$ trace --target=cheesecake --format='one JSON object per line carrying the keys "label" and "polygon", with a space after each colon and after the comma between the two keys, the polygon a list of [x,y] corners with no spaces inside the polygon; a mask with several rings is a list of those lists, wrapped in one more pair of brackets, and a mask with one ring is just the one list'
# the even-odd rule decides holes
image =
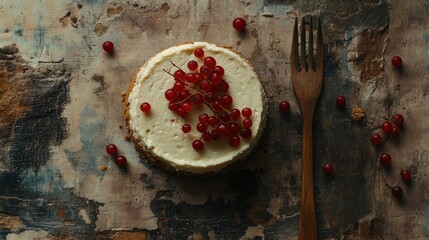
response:
{"label": "cheesecake", "polygon": [[246,158],[256,146],[263,132],[267,116],[267,100],[260,78],[251,63],[247,60],[237,51],[229,47],[223,47],[204,42],[192,42],[178,45],[165,49],[152,57],[138,69],[132,78],[127,92],[124,98],[125,108],[125,118],[129,134],[137,150],[145,160],[173,171],[180,171],[197,174],[214,173],[218,172],[235,162]]}

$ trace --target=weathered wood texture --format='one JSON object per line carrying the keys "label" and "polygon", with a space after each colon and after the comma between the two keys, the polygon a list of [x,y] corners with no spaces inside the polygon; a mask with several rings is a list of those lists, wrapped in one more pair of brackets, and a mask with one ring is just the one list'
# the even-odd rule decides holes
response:
{"label": "weathered wood texture", "polygon": [[[302,1],[298,0],[186,1],[167,0],[163,1],[11,1],[0,1],[0,145],[0,238],[17,239],[37,238],[102,239],[297,239],[299,216],[301,138],[302,121],[290,83],[289,56],[293,21],[296,16],[321,15],[325,39],[325,80],[314,123],[314,159],[315,195],[320,239],[429,239],[429,192],[427,187],[429,140],[428,133],[429,47],[429,4],[425,1],[376,0],[354,1]],[[202,179],[174,175],[148,165],[138,156],[131,143],[125,140],[122,96],[134,71],[154,54],[172,45],[193,40],[206,41],[235,47],[255,65],[269,96],[270,113],[266,130],[258,148],[248,160],[229,173]],[[399,140],[389,138],[381,148],[374,148],[369,141],[371,135],[385,119],[397,112],[403,113],[406,123]],[[115,143],[130,162],[127,171],[119,170],[104,150],[107,143]],[[231,26],[232,19],[238,16],[246,18],[249,26],[244,34],[238,34]],[[377,163],[378,154],[385,151],[394,156],[391,169],[380,168]],[[413,182],[407,185],[401,181],[398,171],[408,167],[413,173]],[[112,57],[104,53],[100,46],[104,40],[114,41],[116,50]],[[389,187],[398,184],[404,189],[404,198],[400,201],[392,198]],[[365,109],[366,117],[360,121],[351,121],[350,114],[353,107]],[[280,100],[289,100],[292,106],[291,114],[279,114],[277,107]],[[326,162],[334,163],[335,169],[334,177],[324,177],[320,167]],[[392,69],[389,59],[394,55],[401,55],[405,61],[402,69]],[[337,95],[347,96],[347,108],[342,110],[335,107],[334,101]]]}

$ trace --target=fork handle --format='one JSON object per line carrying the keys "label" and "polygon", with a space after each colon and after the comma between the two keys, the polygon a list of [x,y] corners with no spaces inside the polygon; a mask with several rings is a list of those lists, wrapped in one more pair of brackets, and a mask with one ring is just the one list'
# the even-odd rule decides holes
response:
{"label": "fork handle", "polygon": [[303,142],[302,149],[301,172],[301,185],[301,198],[300,215],[299,236],[299,240],[317,240],[317,224],[316,217],[314,196],[313,179],[313,165],[312,130],[313,116],[309,117],[304,117],[303,121]]}

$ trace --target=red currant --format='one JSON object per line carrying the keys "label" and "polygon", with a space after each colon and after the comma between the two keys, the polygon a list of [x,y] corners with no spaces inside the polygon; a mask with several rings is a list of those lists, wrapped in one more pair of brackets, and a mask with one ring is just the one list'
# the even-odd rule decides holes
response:
{"label": "red currant", "polygon": [[240,118],[241,114],[240,110],[235,108],[231,110],[230,113],[231,118],[236,120]]}
{"label": "red currant", "polygon": [[253,123],[251,119],[247,118],[245,119],[244,119],[242,123],[244,128],[249,128],[251,127]]}
{"label": "red currant", "polygon": [[125,156],[118,156],[115,160],[115,164],[119,167],[125,167],[127,163],[127,160]]}
{"label": "red currant", "polygon": [[194,140],[192,144],[192,146],[196,152],[198,152],[202,150],[203,150],[204,147],[204,143],[200,140]]}
{"label": "red currant", "polygon": [[402,179],[403,179],[403,181],[407,182],[411,181],[411,172],[408,170],[401,170],[400,174]]}
{"label": "red currant", "polygon": [[192,108],[192,104],[187,102],[183,103],[181,107],[186,113],[190,112]]}
{"label": "red currant", "polygon": [[186,86],[185,85],[184,83],[180,81],[176,81],[173,86],[173,90],[177,92],[179,92],[184,91]]}
{"label": "red currant", "polygon": [[177,91],[172,90],[174,89],[169,89],[167,90],[166,90],[165,94],[165,98],[169,101],[174,101],[178,96],[176,92]]}
{"label": "red currant", "polygon": [[393,128],[393,126],[391,122],[384,122],[381,127],[383,131],[383,132],[387,133],[391,133]]}
{"label": "red currant", "polygon": [[396,198],[401,198],[403,196],[403,192],[402,188],[398,186],[394,186],[392,189],[392,195]]}
{"label": "red currant", "polygon": [[208,120],[209,125],[212,126],[216,126],[214,125],[218,124],[219,121],[217,117],[213,116],[210,116]]}
{"label": "red currant", "polygon": [[252,134],[252,132],[250,128],[242,128],[240,131],[240,136],[245,139],[250,138]]}
{"label": "red currant", "polygon": [[219,118],[221,121],[226,123],[230,121],[231,119],[229,114],[225,113],[221,113],[219,116]]}
{"label": "red currant", "polygon": [[371,139],[374,145],[380,145],[382,142],[382,136],[379,134],[377,133],[373,135]]}
{"label": "red currant", "polygon": [[106,146],[106,152],[110,155],[114,155],[116,154],[118,150],[116,145],[114,144],[110,144]]}
{"label": "red currant", "polygon": [[211,69],[215,67],[216,65],[216,61],[213,57],[209,56],[205,58],[204,61],[204,65],[205,65]]}
{"label": "red currant", "polygon": [[206,113],[201,113],[203,114],[200,114],[199,118],[199,122],[202,123],[208,123],[209,117],[210,116]]}
{"label": "red currant", "polygon": [[212,73],[211,76],[211,81],[214,85],[218,85],[222,83],[223,80],[221,76],[217,73]]}
{"label": "red currant", "polygon": [[143,102],[140,106],[140,110],[144,113],[148,113],[151,109],[151,105],[147,102]]}
{"label": "red currant", "polygon": [[230,126],[230,133],[233,135],[238,135],[240,132],[240,126],[236,123],[232,123],[228,126]]}
{"label": "red currant", "polygon": [[192,73],[188,73],[187,75],[186,73],[186,81],[190,83],[192,83],[196,82],[197,77],[196,74]]}
{"label": "red currant", "polygon": [[192,71],[196,70],[198,67],[198,63],[194,60],[192,60],[188,62],[187,65],[188,69]]}
{"label": "red currant", "polygon": [[221,99],[222,101],[222,105],[224,106],[228,106],[232,104],[233,102],[233,98],[229,95],[223,95]]}
{"label": "red currant", "polygon": [[212,107],[215,111],[219,111],[218,112],[223,110],[222,106],[219,101],[213,101],[212,103]]}
{"label": "red currant", "polygon": [[229,133],[229,129],[228,125],[224,124],[219,124],[216,129],[218,134],[221,136],[227,136]]}
{"label": "red currant", "polygon": [[200,58],[202,58],[204,55],[204,50],[200,48],[198,48],[194,50],[194,53],[195,57]]}
{"label": "red currant", "polygon": [[103,50],[108,53],[112,53],[114,50],[114,44],[110,41],[105,41],[102,45]]}
{"label": "red currant", "polygon": [[190,124],[185,124],[182,126],[182,130],[185,134],[186,133],[190,132],[192,128]]}
{"label": "red currant", "polygon": [[212,136],[210,133],[206,132],[205,131],[202,135],[203,140],[207,142],[209,142],[211,140]]}
{"label": "red currant", "polygon": [[333,165],[329,163],[327,163],[323,165],[323,168],[322,168],[325,175],[332,175],[333,171]]}
{"label": "red currant", "polygon": [[212,70],[213,72],[218,74],[222,77],[224,74],[224,68],[220,66],[216,65],[218,66],[215,66]]}
{"label": "red currant", "polygon": [[395,137],[400,135],[400,131],[399,128],[395,127],[393,127],[391,133],[394,137],[395,135]]}
{"label": "red currant", "polygon": [[250,118],[252,114],[252,110],[249,108],[246,108],[242,109],[242,115],[247,118]]}
{"label": "red currant", "polygon": [[213,140],[217,140],[221,138],[221,137],[216,128],[214,129],[213,129],[211,133],[211,137]]}
{"label": "red currant", "polygon": [[402,63],[402,61],[401,57],[397,56],[394,56],[393,58],[392,56],[391,63],[394,67],[401,67]]}
{"label": "red currant", "polygon": [[175,111],[179,109],[180,105],[179,104],[174,102],[170,102],[168,107],[171,111]]}
{"label": "red currant", "polygon": [[198,123],[196,127],[198,132],[202,133],[206,132],[207,128],[208,128],[207,124],[203,123]]}
{"label": "red currant", "polygon": [[336,99],[336,105],[339,107],[344,107],[346,103],[346,99],[345,96],[338,96]]}
{"label": "red currant", "polygon": [[232,135],[229,139],[229,145],[233,147],[236,147],[240,145],[240,137],[235,135],[233,137]]}
{"label": "red currant", "polygon": [[204,96],[202,94],[198,93],[197,93],[193,95],[192,98],[194,103],[197,104],[203,104],[204,102]]}
{"label": "red currant", "polygon": [[210,82],[206,80],[202,80],[200,84],[200,87],[203,91],[208,92],[212,89],[212,84]]}
{"label": "red currant", "polygon": [[395,114],[392,118],[393,123],[398,127],[402,127],[404,123],[404,118],[402,114]]}
{"label": "red currant", "polygon": [[246,22],[245,19],[241,18],[235,18],[233,21],[233,28],[237,30],[238,31],[242,31],[244,30],[246,26]]}
{"label": "red currant", "polygon": [[389,166],[391,165],[391,161],[392,159],[390,155],[386,153],[382,154],[381,154],[379,158],[379,161],[381,165],[385,166]]}
{"label": "red currant", "polygon": [[203,76],[208,77],[211,73],[210,68],[208,66],[204,65],[203,64],[200,68],[200,72]]}
{"label": "red currant", "polygon": [[176,81],[185,81],[186,77],[186,73],[183,70],[179,69],[175,71],[173,75]]}
{"label": "red currant", "polygon": [[290,109],[290,103],[286,101],[282,101],[281,103],[280,101],[279,107],[279,111],[282,112],[288,112]]}
{"label": "red currant", "polygon": [[222,84],[221,89],[223,92],[227,92],[229,89],[229,84],[227,82],[223,81]]}

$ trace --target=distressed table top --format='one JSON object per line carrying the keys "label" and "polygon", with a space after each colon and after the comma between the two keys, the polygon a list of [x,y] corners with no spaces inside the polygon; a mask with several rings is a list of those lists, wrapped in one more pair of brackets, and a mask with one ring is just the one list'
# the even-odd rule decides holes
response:
{"label": "distressed table top", "polygon": [[[318,15],[322,17],[325,49],[325,72],[324,85],[314,121],[314,165],[316,209],[320,239],[429,239],[429,192],[427,187],[429,146],[429,124],[425,121],[429,116],[429,34],[427,26],[429,19],[429,2],[422,0],[410,1],[390,0],[341,1],[337,0],[312,3],[303,0],[179,1],[104,1],[100,0],[16,1],[0,1],[0,145],[0,238],[13,239],[182,239],[297,239],[298,231],[300,194],[301,119],[290,81],[289,58],[292,25],[295,17]],[[204,41],[235,47],[255,65],[268,94],[270,111],[266,130],[255,152],[244,162],[226,174],[200,179],[172,174],[146,164],[126,138],[122,97],[135,70],[153,55],[163,49],[186,41]],[[399,138],[388,138],[378,149],[370,143],[371,134],[381,131],[378,126],[395,113],[402,113],[406,120]],[[121,171],[105,152],[105,145],[114,142],[129,161],[127,171]],[[230,26],[234,17],[244,17],[248,24],[245,34],[239,34]],[[385,151],[393,157],[391,168],[380,167],[376,158]],[[279,114],[277,105],[282,100],[288,100],[292,105],[290,114]],[[112,57],[102,51],[101,44],[108,40],[115,43],[115,52]],[[393,69],[389,59],[398,54],[405,60],[402,69]],[[406,168],[411,170],[413,178],[409,185],[402,181],[398,171]],[[334,176],[325,177],[320,167],[328,161],[334,165]],[[363,108],[366,117],[359,121],[351,120],[352,108]],[[390,187],[398,184],[404,191],[403,199],[394,199]],[[342,110],[335,107],[335,97],[346,95],[348,105]]]}

